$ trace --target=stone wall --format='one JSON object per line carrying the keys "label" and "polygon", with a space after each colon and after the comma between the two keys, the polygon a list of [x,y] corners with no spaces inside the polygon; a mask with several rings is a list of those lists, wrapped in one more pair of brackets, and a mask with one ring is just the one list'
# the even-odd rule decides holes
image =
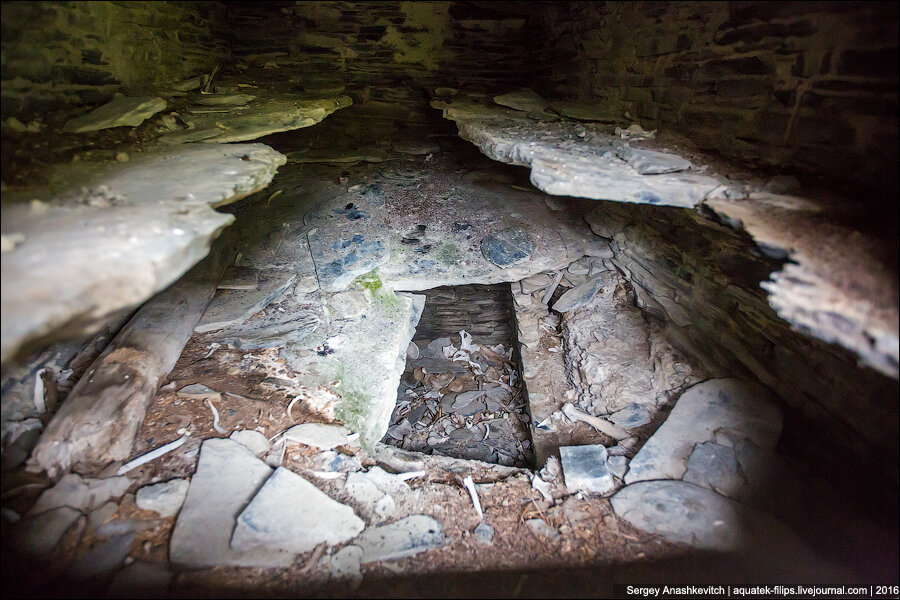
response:
{"label": "stone wall", "polygon": [[795,444],[800,444],[821,469],[847,472],[891,474],[882,491],[897,490],[898,381],[861,366],[850,352],[797,332],[775,314],[759,284],[778,266],[776,261],[763,255],[749,238],[695,212],[677,208],[602,202],[587,216],[593,232],[610,239],[615,255],[612,261],[631,282],[643,309],[666,322],[668,338],[678,347],[698,359],[713,373],[754,377],[780,395],[788,410],[784,435]]}
{"label": "stone wall", "polygon": [[11,2],[2,5],[2,116],[14,115],[31,116],[69,105],[102,103],[119,90],[138,93],[209,70],[222,58],[228,55],[227,42],[220,29],[224,22],[224,6],[214,2]]}
{"label": "stone wall", "polygon": [[573,2],[547,4],[531,25],[534,74],[545,94],[594,101],[621,117],[627,112],[644,127],[677,130],[705,149],[750,162],[823,174],[830,180],[843,180],[872,189],[896,193],[898,154],[898,8],[896,3],[863,2]]}
{"label": "stone wall", "polygon": [[[438,112],[428,106],[429,96],[436,87],[454,87],[500,94],[516,87],[523,76],[526,44],[525,14],[510,14],[464,2],[281,2],[280,10],[271,3],[252,3],[229,6],[229,23],[234,33],[233,46],[235,60],[244,62],[249,69],[262,67],[280,83],[290,82],[296,91],[313,94],[340,90],[353,98],[353,105],[331,119],[326,128],[305,134],[322,136],[323,143],[372,143],[400,129],[400,137],[417,137],[448,129]],[[349,138],[335,140],[334,130]]]}

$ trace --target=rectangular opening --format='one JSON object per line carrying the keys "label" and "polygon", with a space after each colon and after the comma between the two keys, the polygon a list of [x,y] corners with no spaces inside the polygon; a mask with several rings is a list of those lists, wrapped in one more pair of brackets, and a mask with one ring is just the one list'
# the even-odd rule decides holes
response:
{"label": "rectangular opening", "polygon": [[398,400],[384,442],[407,450],[528,468],[534,460],[527,407],[516,348],[511,295],[509,284],[440,287],[426,291],[426,303],[414,338],[407,355],[407,363],[398,391]]}

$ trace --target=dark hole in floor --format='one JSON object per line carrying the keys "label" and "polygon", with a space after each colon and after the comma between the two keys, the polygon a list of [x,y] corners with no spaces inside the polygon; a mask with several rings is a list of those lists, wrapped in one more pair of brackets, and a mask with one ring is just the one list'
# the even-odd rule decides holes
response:
{"label": "dark hole in floor", "polygon": [[398,400],[384,442],[408,450],[521,467],[533,466],[534,458],[530,429],[530,420],[519,367],[511,294],[509,284],[438,287],[425,292],[426,303],[407,357],[407,363],[398,391]]}

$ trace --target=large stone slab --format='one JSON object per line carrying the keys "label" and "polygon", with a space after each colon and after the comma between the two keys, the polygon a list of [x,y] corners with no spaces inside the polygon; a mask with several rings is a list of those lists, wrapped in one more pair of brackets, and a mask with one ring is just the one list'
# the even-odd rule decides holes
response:
{"label": "large stone slab", "polygon": [[770,393],[760,385],[736,379],[712,379],[696,385],[684,392],[663,424],[646,443],[632,460],[624,482],[631,484],[642,480],[663,479],[679,479],[685,474],[688,460],[697,445],[706,442],[715,442],[717,434],[727,434],[734,439],[747,439],[762,448],[774,448],[780,435],[782,422],[781,412]]}
{"label": "large stone slab", "polygon": [[426,515],[414,515],[390,524],[368,528],[354,540],[354,544],[362,549],[361,564],[386,560],[393,560],[412,556],[441,546],[444,542],[444,537],[441,531],[441,525],[434,519]]}
{"label": "large stone slab", "polygon": [[622,142],[591,124],[535,121],[516,111],[480,106],[471,102],[436,100],[431,105],[443,110],[444,118],[456,121],[461,137],[473,143],[492,159],[507,163],[531,167],[531,183],[549,194],[625,202],[688,207],[695,207],[722,184],[718,179],[687,168],[683,159],[671,153],[646,154],[632,147],[628,162],[617,156],[617,148],[622,147]]}
{"label": "large stone slab", "polygon": [[515,91],[494,97],[494,101],[499,105],[509,107],[519,111],[530,112],[541,112],[548,106],[548,102],[538,94],[532,90],[527,88],[523,88]]}
{"label": "large stone slab", "polygon": [[210,243],[235,217],[210,209],[227,204],[265,187],[285,158],[265,145],[199,145],[141,156],[126,164],[94,166],[84,163],[54,172],[52,183],[44,190],[31,190],[20,195],[4,192],[4,200],[47,199],[49,203],[3,202],[0,228],[5,239],[13,235],[24,241],[2,254],[2,359],[4,363],[19,352],[60,339],[83,336],[99,327],[106,318],[134,307],[176,280],[209,252]]}
{"label": "large stone slab", "polygon": [[253,567],[284,567],[290,565],[294,554],[273,548],[258,548],[243,550],[231,547],[230,543],[238,517],[272,473],[272,469],[255,457],[251,451],[239,443],[229,439],[211,438],[202,443],[197,470],[192,479],[186,498],[175,525],[170,542],[170,561],[185,568],[204,568],[222,565]]}
{"label": "large stone slab", "polygon": [[64,131],[74,133],[82,133],[123,126],[136,127],[153,115],[165,109],[167,104],[164,99],[157,97],[128,97],[117,94],[113,100],[82,116],[69,120],[64,126]]}
{"label": "large stone slab", "polygon": [[302,477],[285,468],[278,468],[239,517],[231,544],[234,549],[249,551],[257,549],[278,549],[297,554],[311,550],[321,543],[335,545],[353,538],[363,530],[364,524],[351,508],[333,500]]}

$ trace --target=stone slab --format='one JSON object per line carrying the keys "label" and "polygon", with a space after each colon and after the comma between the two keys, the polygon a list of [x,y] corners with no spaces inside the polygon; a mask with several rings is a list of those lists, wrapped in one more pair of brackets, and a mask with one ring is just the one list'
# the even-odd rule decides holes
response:
{"label": "stone slab", "polygon": [[230,547],[230,542],[238,517],[270,476],[273,470],[254,456],[252,452],[237,442],[228,439],[212,438],[203,442],[196,472],[192,478],[184,504],[176,522],[170,541],[170,559],[173,564],[187,568],[204,568],[222,565],[253,567],[285,567],[291,564],[293,557],[291,553],[271,548],[260,548],[244,551]]}
{"label": "stone slab", "polygon": [[770,393],[760,385],[736,379],[710,379],[692,387],[681,395],[665,422],[651,437],[632,460],[625,480],[628,484],[650,479],[680,479],[685,473],[687,461],[697,444],[714,441],[718,430],[727,430],[739,439],[748,439],[761,448],[773,448],[780,435],[782,423],[781,412]]}
{"label": "stone slab", "polygon": [[272,271],[261,272],[258,287],[254,289],[226,289],[218,292],[207,308],[199,323],[195,328],[195,332],[202,333],[213,331],[246,321],[251,316],[263,309],[286,292],[293,284],[296,279],[296,274],[286,271]]}
{"label": "stone slab", "polygon": [[444,542],[440,524],[434,519],[425,515],[414,515],[400,520],[391,524],[368,528],[354,540],[354,544],[362,549],[361,564],[379,561],[393,560],[412,556],[442,546]]}
{"label": "stone slab", "polygon": [[289,470],[280,466],[239,516],[231,544],[234,549],[249,551],[260,549],[268,550],[277,549],[296,554],[312,550],[320,543],[335,545],[353,538],[363,530],[364,524],[351,508],[333,500],[308,481]]}
{"label": "stone slab", "polygon": [[189,482],[185,479],[176,478],[168,481],[142,487],[136,492],[135,503],[139,508],[156,512],[163,517],[174,516],[180,509],[188,492]]}

